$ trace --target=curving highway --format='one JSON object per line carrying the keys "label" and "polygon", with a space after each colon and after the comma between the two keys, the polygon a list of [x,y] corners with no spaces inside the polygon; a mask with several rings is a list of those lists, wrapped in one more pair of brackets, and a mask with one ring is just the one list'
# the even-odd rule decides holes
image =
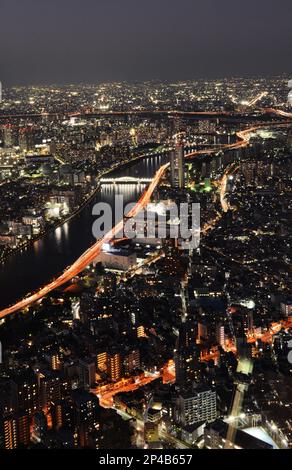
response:
{"label": "curving highway", "polygon": [[[17,311],[25,308],[31,305],[45,296],[50,292],[69,281],[81,272],[94,261],[94,260],[100,253],[104,244],[112,240],[117,234],[123,230],[124,221],[122,219],[118,224],[111,229],[103,238],[99,240],[87,250],[68,268],[57,278],[45,286],[40,289],[35,293],[21,300],[12,306],[0,311],[0,319],[1,319]],[[169,162],[161,167],[156,173],[148,188],[147,189],[133,208],[127,215],[127,217],[135,217],[150,201],[152,195],[161,178],[165,172],[169,165]]]}
{"label": "curving highway", "polygon": [[[0,311],[0,319],[26,308],[38,301],[55,289],[68,282],[86,268],[100,253],[104,244],[114,239],[117,234],[123,230],[124,221],[122,220],[114,227],[100,240],[99,240],[87,250],[69,267],[57,278],[38,290],[37,292]],[[195,151],[185,156],[190,159],[195,156],[205,154],[214,154],[221,150],[230,150],[244,147],[249,144],[249,135],[260,128],[272,126],[276,127],[291,126],[292,122],[279,123],[272,122],[265,123],[237,132],[238,142],[224,145],[220,148],[215,148]],[[169,162],[160,168],[156,173],[153,179],[147,189],[133,208],[127,215],[127,217],[135,217],[149,202],[154,191],[169,165]],[[228,208],[224,201],[226,182],[227,175],[224,175],[221,184],[220,198],[223,210],[226,211]],[[270,110],[268,112],[273,112],[282,116],[283,111]],[[204,114],[212,115],[222,115],[222,113],[206,113]],[[292,114],[288,113],[284,113],[286,117],[292,118]],[[182,113],[183,114],[202,114],[204,113]],[[167,114],[174,113],[168,110]]]}

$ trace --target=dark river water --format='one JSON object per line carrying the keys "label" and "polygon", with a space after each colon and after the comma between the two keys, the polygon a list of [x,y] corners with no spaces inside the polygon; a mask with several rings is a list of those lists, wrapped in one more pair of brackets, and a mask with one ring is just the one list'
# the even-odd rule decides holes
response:
{"label": "dark river water", "polygon": [[[0,308],[4,308],[18,300],[30,292],[34,291],[59,274],[76,259],[90,246],[95,242],[92,232],[92,225],[97,216],[92,216],[92,208],[95,203],[102,201],[110,204],[114,208],[115,194],[122,194],[124,198],[124,204],[137,201],[137,200],[147,185],[127,184],[106,184],[101,187],[96,196],[81,212],[69,221],[48,234],[24,250],[11,257],[4,265],[0,266]],[[111,175],[117,177],[125,176],[144,177],[151,177],[166,160],[166,156],[157,155],[143,159],[126,167],[113,171]]]}

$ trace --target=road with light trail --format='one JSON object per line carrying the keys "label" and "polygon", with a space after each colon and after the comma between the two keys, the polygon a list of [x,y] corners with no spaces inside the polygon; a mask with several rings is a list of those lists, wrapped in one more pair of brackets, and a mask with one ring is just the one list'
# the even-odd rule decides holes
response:
{"label": "road with light trail", "polygon": [[[0,311],[0,320],[20,310],[22,310],[32,305],[36,302],[40,300],[52,291],[73,279],[77,275],[90,265],[100,253],[104,244],[109,242],[115,238],[117,234],[123,232],[124,220],[122,220],[114,227],[100,240],[99,240],[87,250],[69,267],[58,277],[31,295],[26,297],[12,305]],[[169,162],[160,168],[156,173],[152,181],[137,203],[127,215],[127,217],[135,217],[149,203],[153,193],[169,166]],[[221,150],[228,150],[246,147],[249,143],[249,135],[259,129],[265,127],[284,127],[291,126],[292,122],[278,123],[272,122],[262,124],[237,132],[238,142],[224,145]],[[210,149],[195,151],[187,155],[186,158],[191,158],[197,155],[218,153],[219,149]],[[285,117],[292,118],[292,113],[285,113]],[[197,113],[188,113],[192,115]]]}

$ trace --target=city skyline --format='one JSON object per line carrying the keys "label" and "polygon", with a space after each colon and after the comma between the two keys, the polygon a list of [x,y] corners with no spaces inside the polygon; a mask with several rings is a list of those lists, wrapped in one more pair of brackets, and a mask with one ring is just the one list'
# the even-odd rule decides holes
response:
{"label": "city skyline", "polygon": [[[55,450],[91,449],[94,463],[135,469],[148,464],[187,466],[215,455],[211,450],[285,450],[292,449],[292,136],[291,1],[283,0],[280,7],[271,0],[244,1],[244,5],[230,0],[181,1],[81,0],[41,2],[34,0],[2,0],[0,41],[0,457],[15,450],[33,450],[40,463],[44,449],[57,462]],[[87,452],[81,452],[82,464],[89,463]]]}

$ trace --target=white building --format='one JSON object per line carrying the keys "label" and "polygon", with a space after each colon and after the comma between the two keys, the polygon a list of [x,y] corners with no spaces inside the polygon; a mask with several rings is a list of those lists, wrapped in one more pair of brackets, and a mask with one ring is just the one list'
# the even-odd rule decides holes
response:
{"label": "white building", "polygon": [[177,423],[183,428],[201,422],[210,422],[216,419],[217,414],[216,401],[216,392],[207,386],[202,386],[193,391],[191,390],[180,393],[176,401],[175,414]]}
{"label": "white building", "polygon": [[286,317],[291,316],[292,314],[292,299],[286,299],[285,301],[281,302],[281,313]]}
{"label": "white building", "polygon": [[126,271],[136,265],[137,259],[135,253],[124,250],[115,250],[113,249],[109,251],[102,251],[93,262],[94,266],[98,263],[101,262],[106,268],[121,271]]}

